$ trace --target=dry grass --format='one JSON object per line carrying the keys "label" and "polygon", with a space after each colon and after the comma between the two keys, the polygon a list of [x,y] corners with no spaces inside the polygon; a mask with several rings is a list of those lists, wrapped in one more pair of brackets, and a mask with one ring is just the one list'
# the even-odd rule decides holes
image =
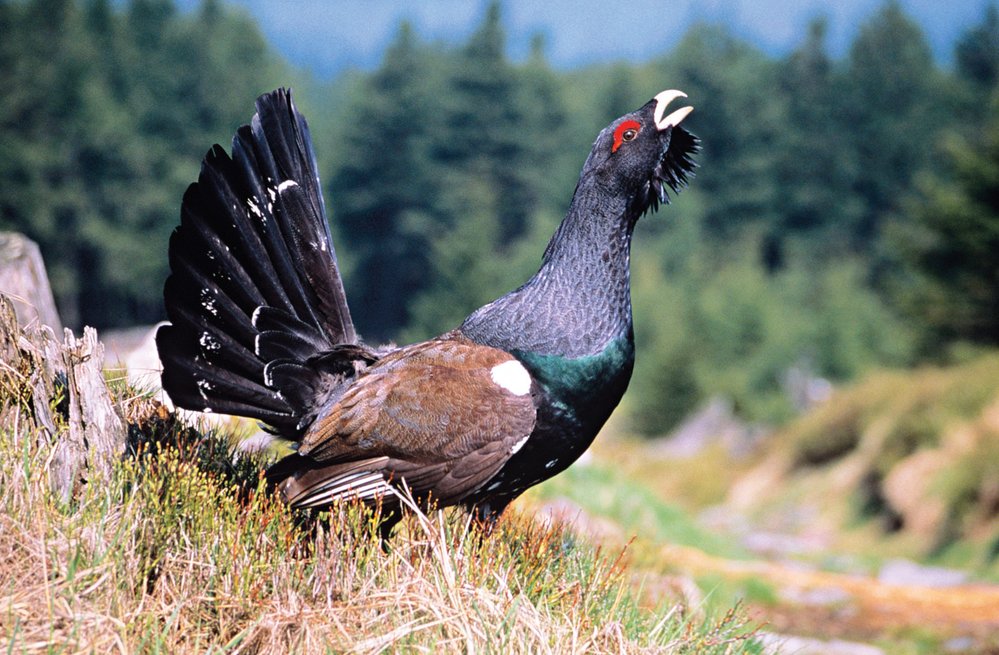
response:
{"label": "dry grass", "polygon": [[542,526],[528,517],[510,515],[487,540],[458,512],[412,515],[387,551],[382,548],[371,513],[349,504],[322,521],[304,521],[273,499],[259,479],[259,463],[236,457],[225,434],[186,429],[154,403],[135,397],[127,403],[134,452],[114,466],[110,479],[84,485],[70,503],[63,503],[49,490],[48,463],[53,447],[32,424],[30,406],[20,392],[19,372],[0,373],[0,542],[0,646],[6,653],[321,653],[325,652],[600,653],[758,653],[742,620],[732,611],[717,619],[705,619],[672,601],[654,609],[641,608],[629,586],[630,576],[619,553],[605,554],[561,526]]}

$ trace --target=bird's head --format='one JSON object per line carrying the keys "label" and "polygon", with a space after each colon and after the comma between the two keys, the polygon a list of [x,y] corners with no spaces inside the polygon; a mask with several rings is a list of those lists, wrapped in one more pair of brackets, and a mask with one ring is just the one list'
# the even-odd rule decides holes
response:
{"label": "bird's head", "polygon": [[684,186],[695,165],[691,157],[699,150],[697,137],[679,126],[693,108],[676,101],[686,98],[686,94],[676,90],[668,90],[660,93],[639,109],[615,120],[598,135],[584,168],[582,177],[593,176],[592,181],[614,194],[624,194],[629,200],[628,213],[636,217],[649,210],[656,210],[660,203],[669,203],[669,191],[676,193]]}

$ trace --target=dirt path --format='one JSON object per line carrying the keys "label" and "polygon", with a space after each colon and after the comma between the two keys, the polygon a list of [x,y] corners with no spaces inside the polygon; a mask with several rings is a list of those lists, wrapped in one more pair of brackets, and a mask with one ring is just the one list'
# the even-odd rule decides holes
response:
{"label": "dirt path", "polygon": [[776,608],[768,608],[761,617],[778,630],[791,629],[798,633],[820,634],[831,637],[884,635],[894,630],[928,630],[945,636],[971,636],[999,646],[999,585],[965,584],[944,588],[908,585],[887,584],[873,577],[812,570],[766,561],[740,561],[714,557],[693,548],[669,545],[662,548],[663,558],[693,575],[712,573],[735,579],[755,578],[764,580],[780,590],[795,590],[799,595],[820,590],[837,592],[834,602],[813,604],[781,602]]}

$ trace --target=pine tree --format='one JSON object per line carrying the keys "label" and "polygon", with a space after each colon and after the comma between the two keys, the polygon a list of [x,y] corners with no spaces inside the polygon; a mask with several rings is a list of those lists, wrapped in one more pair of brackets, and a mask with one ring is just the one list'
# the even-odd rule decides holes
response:
{"label": "pine tree", "polygon": [[889,0],[871,20],[863,26],[850,49],[846,79],[848,104],[844,110],[850,128],[844,136],[850,140],[858,158],[859,173],[854,184],[865,205],[865,210],[854,230],[854,243],[862,250],[869,251],[887,213],[897,208],[897,200],[910,189],[913,174],[928,163],[934,145],[930,139],[935,130],[947,125],[942,81],[933,61],[931,51],[921,30],[903,11],[897,0]]}
{"label": "pine tree", "polygon": [[0,80],[8,90],[0,100],[0,229],[22,230],[41,245],[64,324],[75,328],[85,323],[100,327],[156,321],[162,317],[162,283],[167,274],[166,247],[184,188],[197,174],[199,159],[212,141],[227,142],[236,126],[245,119],[248,99],[267,89],[260,80],[272,67],[263,40],[253,23],[221,11],[216,22],[208,21],[211,1],[197,18],[180,15],[170,0],[136,0],[121,10],[107,0],[34,0],[24,3],[1,3]]}
{"label": "pine tree", "polygon": [[[476,175],[488,176],[503,199],[496,209],[500,212],[501,242],[507,244],[523,234],[533,213],[539,205],[539,195],[532,176],[536,169],[531,166],[531,136],[548,126],[536,124],[539,117],[525,116],[518,73],[506,57],[499,2],[492,2],[488,7],[484,21],[455,59],[453,71],[450,76],[451,102],[447,109],[447,138],[438,144],[438,154],[451,171],[474,170]],[[462,183],[459,178],[452,183]]]}
{"label": "pine tree", "polygon": [[938,349],[940,341],[965,340],[999,346],[999,102],[998,98],[990,107],[989,125],[976,142],[957,137],[947,142],[945,164],[941,171],[920,179],[919,192],[908,204],[910,221],[898,225],[894,240],[906,266],[898,283],[899,300],[917,322],[927,327],[936,339],[930,346]]}
{"label": "pine tree", "polygon": [[842,137],[851,127],[844,119],[843,85],[826,50],[827,22],[821,19],[811,22],[805,42],[787,58],[781,67],[779,81],[788,112],[788,123],[781,135],[776,173],[780,189],[781,219],[768,238],[782,252],[786,240],[806,241],[816,245],[815,254],[827,257],[842,255],[847,244],[850,228],[857,223],[862,207],[852,188],[857,171],[855,158],[849,148],[839,147]]}
{"label": "pine tree", "polygon": [[999,8],[994,1],[987,6],[982,23],[962,36],[955,48],[956,70],[960,76],[986,95],[996,88],[999,83]]}
{"label": "pine tree", "polygon": [[341,164],[332,177],[334,219],[343,234],[345,249],[350,251],[356,267],[347,281],[349,297],[363,299],[352,307],[359,328],[369,340],[383,340],[392,337],[410,320],[405,300],[416,295],[427,286],[431,273],[427,233],[440,218],[436,208],[442,176],[433,156],[433,142],[446,126],[441,119],[440,71],[429,51],[418,44],[410,24],[403,23],[380,68],[364,83],[344,119],[338,146],[344,153]]}
{"label": "pine tree", "polygon": [[[686,35],[668,59],[660,65],[667,71],[660,75],[688,94],[696,108],[690,126],[702,140],[702,153],[698,156],[697,189],[711,199],[705,207],[705,222],[709,236],[728,240],[747,230],[768,230],[779,221],[779,198],[781,193],[774,172],[777,168],[777,145],[788,126],[785,102],[773,90],[777,85],[777,65],[759,52],[720,27],[695,26]],[[703,101],[703,99],[725,98],[722,102]]]}

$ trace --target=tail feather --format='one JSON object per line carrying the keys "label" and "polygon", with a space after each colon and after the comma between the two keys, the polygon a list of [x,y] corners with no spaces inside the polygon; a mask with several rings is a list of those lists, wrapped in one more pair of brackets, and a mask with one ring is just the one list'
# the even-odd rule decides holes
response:
{"label": "tail feather", "polygon": [[255,349],[259,357],[266,362],[276,359],[288,359],[304,361],[318,352],[324,352],[330,349],[322,334],[294,316],[280,310],[269,307],[259,307],[254,314],[253,323],[258,332]]}
{"label": "tail feather", "polygon": [[265,380],[270,385],[281,389],[282,397],[300,414],[307,416],[307,410],[314,401],[316,388],[322,384],[321,375],[312,367],[295,361],[278,359],[270,361],[265,368]]}
{"label": "tail feather", "polygon": [[210,322],[203,313],[195,312],[186,307],[177,306],[172,330],[168,331],[172,336],[172,341],[168,346],[175,352],[182,350],[190,355],[192,346],[197,345],[195,357],[209,365],[217,366],[251,381],[261,378],[263,365],[252,349],[248,349],[232,332],[237,332],[235,323],[230,323],[227,332]]}
{"label": "tail feather", "polygon": [[242,256],[242,261],[253,265],[248,270],[265,303],[293,313],[305,302],[300,299],[299,307],[295,307],[288,293],[303,294],[297,275],[280,233],[267,223],[273,205],[256,196],[249,196],[246,189],[233,188],[239,181],[236,168],[226,153],[219,148],[214,148],[206,158],[198,184],[207,210],[199,218],[226,216],[230,221],[220,224],[217,220],[213,222],[225,244],[234,248],[237,257]]}
{"label": "tail feather", "polygon": [[[307,187],[296,184],[279,188],[276,214],[279,222],[294,244],[298,255],[296,263],[308,289],[314,294],[314,307],[334,320],[326,321],[326,329],[335,326],[343,329],[330,335],[333,343],[355,343],[357,339],[346,302],[341,280],[337,272],[335,254],[332,249],[327,223],[313,202]],[[300,221],[286,225],[288,217],[311,215],[316,219],[311,221]],[[331,257],[335,265],[329,264]]]}
{"label": "tail feather", "polygon": [[170,239],[170,274],[163,293],[170,324],[157,331],[157,345],[164,365],[163,386],[177,405],[195,410],[237,414],[264,421],[284,436],[297,438],[315,412],[355,369],[338,364],[335,369],[326,369],[324,356],[343,344],[357,344],[327,224],[316,162],[307,125],[295,108],[289,91],[281,89],[258,98],[255,118],[235,133],[231,157],[217,145],[206,154],[198,181],[189,187],[182,202],[181,223]]}
{"label": "tail feather", "polygon": [[292,418],[287,404],[274,391],[261,383],[197,358],[191,358],[181,331],[170,324],[160,328],[157,333],[157,344],[164,369],[161,380],[175,404],[197,411],[207,411],[239,415],[264,421],[276,426],[282,426]]}
{"label": "tail feather", "polygon": [[[259,97],[257,104],[258,111],[250,125],[239,129],[233,144],[234,157],[247,152],[247,162],[252,162],[263,175],[263,182],[268,185],[265,196],[278,207],[276,218],[284,234],[290,236],[294,245],[294,270],[300,270],[312,284],[311,291],[315,293],[316,306],[326,319],[323,326],[334,343],[355,343],[357,338],[350,316],[325,213],[320,181],[308,125],[297,112],[289,96],[280,99],[276,92]],[[320,219],[315,221],[287,220],[292,217],[309,215]],[[295,185],[284,185],[291,180]]]}
{"label": "tail feather", "polygon": [[183,268],[192,279],[197,276],[210,279],[213,284],[222,288],[227,296],[245,312],[247,308],[258,306],[266,302],[255,284],[249,271],[245,268],[230,244],[236,240],[218,222],[212,220],[213,213],[204,205],[198,185],[191,185],[185,194],[181,211],[181,227],[172,234],[169,252],[170,266],[175,276]]}

